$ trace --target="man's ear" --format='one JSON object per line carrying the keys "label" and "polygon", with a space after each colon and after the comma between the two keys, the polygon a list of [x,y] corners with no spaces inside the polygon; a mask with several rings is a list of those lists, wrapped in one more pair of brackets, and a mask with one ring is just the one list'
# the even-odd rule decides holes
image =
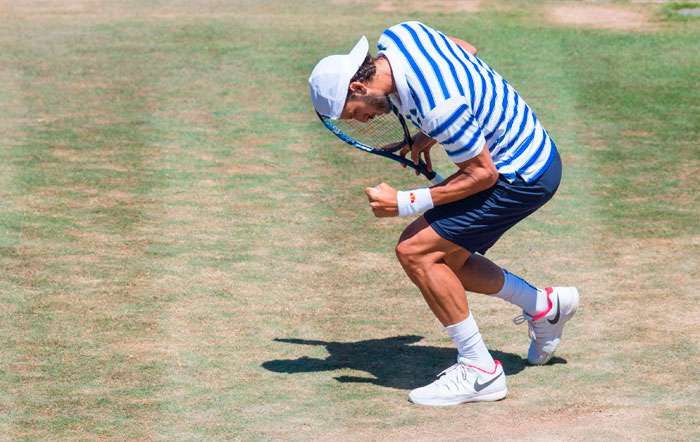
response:
{"label": "man's ear", "polygon": [[349,84],[349,90],[352,94],[357,95],[364,95],[366,94],[368,89],[367,86],[360,82],[356,81]]}

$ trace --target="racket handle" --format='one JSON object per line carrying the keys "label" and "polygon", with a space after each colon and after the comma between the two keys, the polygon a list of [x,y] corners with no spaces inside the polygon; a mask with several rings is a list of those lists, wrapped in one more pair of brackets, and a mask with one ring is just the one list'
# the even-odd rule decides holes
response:
{"label": "racket handle", "polygon": [[444,181],[444,180],[438,173],[434,173],[434,176],[431,178],[429,178],[430,182],[434,185],[440,184],[440,183]]}

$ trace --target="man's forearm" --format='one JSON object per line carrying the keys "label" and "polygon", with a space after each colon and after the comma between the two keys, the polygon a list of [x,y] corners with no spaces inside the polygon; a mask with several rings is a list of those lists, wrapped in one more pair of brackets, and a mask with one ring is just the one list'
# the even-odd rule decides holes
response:
{"label": "man's forearm", "polygon": [[490,188],[498,181],[498,174],[485,169],[477,169],[470,171],[464,171],[460,170],[449,177],[442,183],[430,189],[432,198],[434,205],[441,205],[460,200],[477,193]]}
{"label": "man's forearm", "polygon": [[495,185],[498,180],[499,174],[492,159],[488,148],[485,143],[480,151],[475,157],[457,164],[460,170],[451,176],[441,184],[431,188],[431,195],[434,205],[441,205],[462,199],[487,189]]}

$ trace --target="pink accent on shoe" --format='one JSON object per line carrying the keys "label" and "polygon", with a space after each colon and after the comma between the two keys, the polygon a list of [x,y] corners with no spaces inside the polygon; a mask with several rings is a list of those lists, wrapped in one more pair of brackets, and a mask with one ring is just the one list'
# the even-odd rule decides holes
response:
{"label": "pink accent on shoe", "polygon": [[498,360],[494,360],[495,366],[494,365],[494,370],[491,372],[489,372],[485,370],[480,368],[473,365],[469,365],[468,367],[471,367],[488,374],[492,374],[491,375],[495,374],[497,370],[499,365],[502,365],[500,361]]}
{"label": "pink accent on shoe", "polygon": [[546,287],[545,290],[547,294],[547,298],[549,306],[548,309],[541,313],[537,316],[532,319],[532,321],[536,321],[547,315],[551,310],[553,308],[553,304],[550,298],[550,297],[553,292],[553,291],[552,287]]}

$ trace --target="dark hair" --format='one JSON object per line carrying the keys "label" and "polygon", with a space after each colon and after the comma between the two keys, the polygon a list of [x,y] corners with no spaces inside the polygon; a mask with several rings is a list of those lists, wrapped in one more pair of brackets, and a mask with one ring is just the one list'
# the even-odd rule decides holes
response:
{"label": "dark hair", "polygon": [[362,83],[369,82],[376,73],[376,67],[375,63],[377,59],[368,52],[362,64],[352,78],[351,77],[350,83],[358,81]]}

